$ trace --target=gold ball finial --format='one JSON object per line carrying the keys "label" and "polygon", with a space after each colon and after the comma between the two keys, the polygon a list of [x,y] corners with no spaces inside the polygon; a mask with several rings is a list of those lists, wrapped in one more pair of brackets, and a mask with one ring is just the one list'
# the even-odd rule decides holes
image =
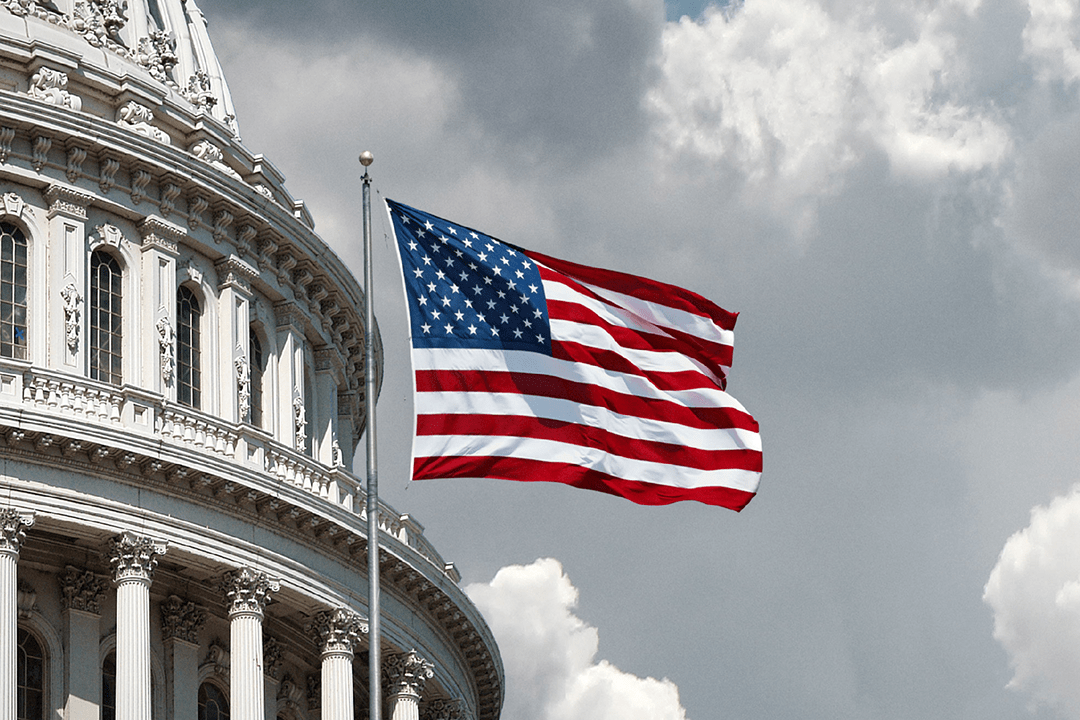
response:
{"label": "gold ball finial", "polygon": [[374,160],[373,154],[369,151],[365,151],[360,154],[359,159],[360,164],[366,168],[372,164]]}

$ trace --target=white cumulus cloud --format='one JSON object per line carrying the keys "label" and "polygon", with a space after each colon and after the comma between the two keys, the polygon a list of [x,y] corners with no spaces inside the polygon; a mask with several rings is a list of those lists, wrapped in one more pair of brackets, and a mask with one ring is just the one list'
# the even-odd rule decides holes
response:
{"label": "white cumulus cloud", "polygon": [[1076,486],[1070,494],[1033,509],[1029,526],[1009,538],[985,587],[984,600],[994,611],[994,636],[1008,652],[1014,672],[1010,687],[1030,693],[1035,698],[1072,717],[1080,716],[1080,609],[1080,486]]}
{"label": "white cumulus cloud", "polygon": [[511,720],[685,720],[686,714],[680,703],[677,686],[668,679],[641,678],[622,671],[604,660],[596,661],[598,649],[598,630],[574,615],[578,593],[558,561],[550,558],[538,560],[528,566],[514,565],[502,568],[489,583],[476,583],[468,586],[465,590],[484,615],[498,641],[506,672],[507,694],[502,716]]}

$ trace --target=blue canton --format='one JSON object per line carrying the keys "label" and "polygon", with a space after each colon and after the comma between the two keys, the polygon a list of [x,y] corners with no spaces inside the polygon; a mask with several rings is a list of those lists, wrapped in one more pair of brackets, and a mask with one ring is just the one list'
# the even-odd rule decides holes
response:
{"label": "blue canton", "polygon": [[519,251],[494,238],[387,199],[399,248],[409,311],[413,346],[433,348],[477,348],[531,351],[551,355],[550,323],[544,290],[539,271],[531,260]]}

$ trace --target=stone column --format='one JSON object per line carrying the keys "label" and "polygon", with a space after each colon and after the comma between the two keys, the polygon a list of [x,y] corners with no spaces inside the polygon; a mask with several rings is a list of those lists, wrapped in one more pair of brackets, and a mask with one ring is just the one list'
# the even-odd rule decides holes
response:
{"label": "stone column", "polygon": [[230,716],[232,720],[265,720],[265,692],[263,676],[263,642],[262,631],[263,609],[273,593],[280,589],[279,582],[249,567],[226,574],[223,584],[229,606],[230,632]]}
{"label": "stone column", "polygon": [[175,400],[176,349],[175,342],[175,315],[177,284],[177,261],[179,245],[185,234],[180,228],[155,216],[149,216],[137,226],[141,239],[142,257],[140,302],[136,303],[138,317],[131,320],[140,323],[142,342],[138,357],[147,358],[158,358],[157,362],[134,363],[134,372],[139,374],[131,381],[137,385],[160,393],[170,400]]}
{"label": "stone column", "polygon": [[353,646],[361,634],[367,632],[367,626],[356,613],[344,608],[316,613],[311,627],[320,639],[322,656],[321,673],[321,720],[354,720],[353,685]]}
{"label": "stone column", "polygon": [[126,531],[111,541],[110,556],[117,592],[116,615],[117,619],[116,642],[116,720],[147,720],[151,715],[151,700],[149,590],[158,558],[166,552],[166,543]]}
{"label": "stone column", "polygon": [[166,714],[174,720],[196,720],[198,716],[198,690],[199,644],[198,635],[205,623],[207,615],[206,610],[192,602],[173,595],[160,605],[163,636],[166,660]]}
{"label": "stone column", "polygon": [[390,720],[419,720],[419,703],[424,685],[434,675],[432,663],[423,658],[413,649],[408,652],[386,656],[383,665],[383,675],[386,686]]}
{"label": "stone column", "polygon": [[67,683],[64,714],[65,720],[99,720],[101,699],[100,640],[100,607],[106,588],[105,580],[84,569],[68,566],[58,577],[61,589],[61,603],[63,611],[64,644],[67,649],[64,660]]}
{"label": "stone column", "polygon": [[34,524],[33,513],[24,513],[9,507],[0,509],[0,720],[16,720],[17,708],[16,680],[17,676],[17,564],[26,529]]}
{"label": "stone column", "polygon": [[221,417],[234,422],[250,422],[251,401],[249,344],[250,330],[249,308],[252,295],[250,280],[259,274],[257,270],[235,255],[230,255],[214,264],[218,275],[219,347],[226,351],[220,353],[218,371],[221,378],[232,378],[231,390],[222,394]]}

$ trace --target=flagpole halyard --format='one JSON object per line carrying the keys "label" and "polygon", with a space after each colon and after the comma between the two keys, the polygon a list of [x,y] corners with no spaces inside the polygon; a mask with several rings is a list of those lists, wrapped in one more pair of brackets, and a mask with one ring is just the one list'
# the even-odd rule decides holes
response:
{"label": "flagpole halyard", "polygon": [[378,528],[378,485],[376,453],[375,399],[376,393],[373,291],[373,268],[370,199],[370,176],[367,169],[374,160],[372,153],[364,150],[358,160],[365,169],[362,178],[365,310],[365,393],[367,473],[366,500],[368,551],[369,650],[368,654],[369,676],[369,720],[381,720],[381,677],[379,557]]}

